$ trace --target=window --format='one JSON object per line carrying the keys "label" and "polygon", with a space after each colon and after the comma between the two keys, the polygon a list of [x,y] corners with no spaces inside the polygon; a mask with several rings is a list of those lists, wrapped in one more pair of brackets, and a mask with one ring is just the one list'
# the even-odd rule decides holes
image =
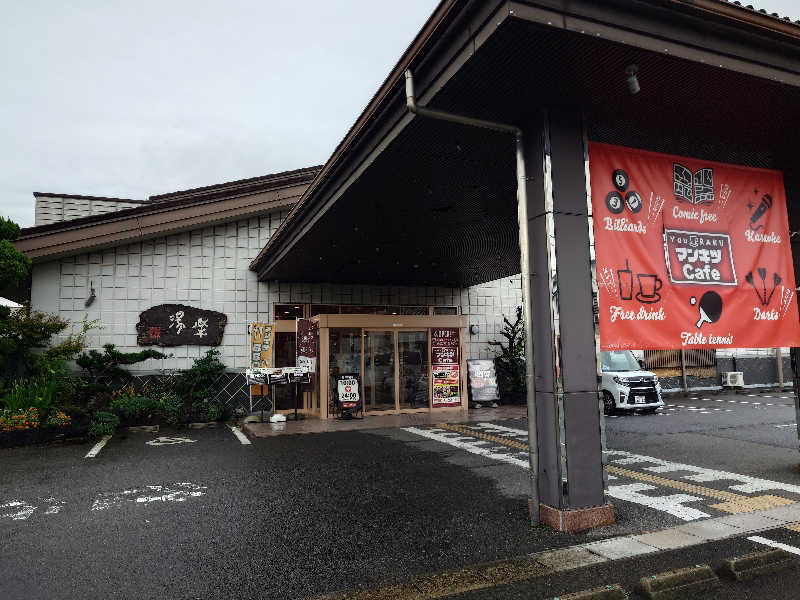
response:
{"label": "window", "polygon": [[293,320],[297,318],[303,318],[304,314],[304,304],[275,304],[274,307],[275,320]]}

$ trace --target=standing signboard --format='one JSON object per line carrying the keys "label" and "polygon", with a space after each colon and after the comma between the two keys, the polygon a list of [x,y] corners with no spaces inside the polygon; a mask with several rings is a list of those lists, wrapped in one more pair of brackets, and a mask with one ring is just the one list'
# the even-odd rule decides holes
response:
{"label": "standing signboard", "polygon": [[296,366],[306,369],[311,375],[309,383],[302,383],[301,390],[305,392],[313,391],[314,387],[313,374],[316,373],[317,353],[318,325],[314,320],[299,318],[296,321]]}
{"label": "standing signboard", "polygon": [[431,363],[433,386],[433,397],[432,404],[434,408],[461,406],[460,392],[459,351],[459,328],[431,328]]}
{"label": "standing signboard", "polygon": [[602,350],[771,347],[800,346],[800,329],[783,178],[780,172],[656,153],[590,142],[589,153],[598,292],[600,343]]}
{"label": "standing signboard", "polygon": [[355,413],[363,411],[359,388],[359,375],[350,373],[348,374],[340,374],[336,377],[337,387],[337,398],[338,408],[342,416],[351,416]]}
{"label": "standing signboard", "polygon": [[467,361],[468,380],[470,396],[470,400],[475,403],[491,403],[499,401],[498,387],[494,362],[493,360],[479,359],[471,359]]}

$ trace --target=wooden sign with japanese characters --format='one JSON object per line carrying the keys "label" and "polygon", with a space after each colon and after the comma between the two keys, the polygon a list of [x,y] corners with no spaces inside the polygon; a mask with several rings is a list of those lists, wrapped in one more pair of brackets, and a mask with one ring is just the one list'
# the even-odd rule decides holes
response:
{"label": "wooden sign with japanese characters", "polygon": [[141,313],[136,327],[138,345],[143,346],[155,345],[164,347],[186,345],[217,346],[221,343],[228,317],[222,313],[178,304],[163,304],[151,308]]}

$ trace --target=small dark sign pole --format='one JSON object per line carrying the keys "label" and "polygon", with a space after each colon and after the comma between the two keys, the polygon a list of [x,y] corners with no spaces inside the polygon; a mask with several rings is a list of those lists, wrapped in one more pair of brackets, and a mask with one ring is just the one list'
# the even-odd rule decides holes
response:
{"label": "small dark sign pole", "polygon": [[298,414],[299,394],[300,383],[295,383],[295,419],[294,417],[295,423],[298,419]]}

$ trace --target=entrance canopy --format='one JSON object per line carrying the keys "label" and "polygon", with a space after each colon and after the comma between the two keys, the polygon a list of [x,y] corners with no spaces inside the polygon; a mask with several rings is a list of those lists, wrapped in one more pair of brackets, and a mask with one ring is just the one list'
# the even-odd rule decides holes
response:
{"label": "entrance canopy", "polygon": [[[716,0],[688,3],[651,0],[635,2],[442,2],[331,159],[273,238],[250,266],[264,280],[467,286],[520,272],[514,146],[511,135],[413,116],[406,109],[403,73],[409,67],[415,75],[419,105],[518,126],[523,129],[546,110],[563,107],[583,113],[588,140],[792,172],[800,146],[797,137],[787,133],[800,129],[800,28],[791,22]],[[634,95],[628,90],[626,68],[636,64],[641,91]]]}

